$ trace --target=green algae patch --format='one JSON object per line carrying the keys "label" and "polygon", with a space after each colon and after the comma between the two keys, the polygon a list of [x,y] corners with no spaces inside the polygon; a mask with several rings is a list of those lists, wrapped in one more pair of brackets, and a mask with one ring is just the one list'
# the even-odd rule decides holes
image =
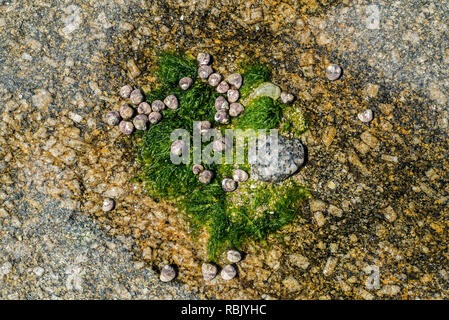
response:
{"label": "green algae patch", "polygon": [[256,130],[261,129],[272,129],[278,127],[281,121],[282,117],[282,105],[278,102],[271,98],[267,96],[262,96],[250,101],[246,107],[245,111],[237,120],[237,127],[244,129],[252,129]]}
{"label": "green algae patch", "polygon": [[[219,95],[214,88],[196,77],[196,61],[184,54],[165,52],[159,56],[157,74],[160,85],[145,94],[149,103],[157,99],[162,100],[168,95],[175,94],[180,102],[177,110],[164,109],[162,122],[150,126],[148,130],[136,133],[138,159],[141,164],[140,181],[144,182],[150,196],[171,200],[185,215],[194,236],[206,227],[209,235],[207,248],[210,259],[216,261],[220,253],[230,247],[240,248],[249,240],[264,240],[269,234],[277,231],[294,220],[301,211],[299,206],[308,195],[304,188],[292,182],[284,184],[268,184],[251,180],[240,184],[236,192],[228,193],[222,189],[221,182],[224,177],[232,177],[233,169],[240,168],[249,173],[250,167],[248,163],[237,165],[224,163],[220,164],[204,165],[206,169],[212,170],[216,175],[210,184],[205,185],[200,183],[197,176],[192,173],[192,163],[184,164],[173,164],[170,158],[171,134],[174,129],[186,129],[193,137],[193,121],[208,120],[213,124],[215,111],[214,102]],[[227,125],[215,127],[219,129],[270,129],[278,127],[283,122],[283,110],[289,107],[268,96],[262,96],[250,100],[244,113]],[[271,80],[271,70],[262,64],[250,64],[242,71],[243,83],[241,91],[249,93],[261,84]],[[190,76],[194,81],[192,87],[184,91],[178,87],[179,78]]]}

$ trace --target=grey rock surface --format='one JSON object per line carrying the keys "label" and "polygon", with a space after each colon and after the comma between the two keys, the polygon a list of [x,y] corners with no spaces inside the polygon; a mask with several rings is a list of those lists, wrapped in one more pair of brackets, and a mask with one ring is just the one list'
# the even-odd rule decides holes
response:
{"label": "grey rock surface", "polygon": [[269,182],[279,182],[284,180],[293,175],[300,167],[304,162],[305,157],[304,148],[300,141],[297,139],[290,139],[281,135],[268,135],[267,137],[255,142],[257,152],[250,154],[249,159],[251,166],[251,175],[258,180]]}

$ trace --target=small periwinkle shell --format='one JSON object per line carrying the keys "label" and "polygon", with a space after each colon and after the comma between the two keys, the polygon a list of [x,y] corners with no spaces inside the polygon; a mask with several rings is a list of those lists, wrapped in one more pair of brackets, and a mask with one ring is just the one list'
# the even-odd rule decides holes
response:
{"label": "small periwinkle shell", "polygon": [[371,109],[367,109],[362,112],[358,114],[358,117],[360,121],[367,123],[373,120],[373,113]]}
{"label": "small periwinkle shell", "polygon": [[237,273],[237,272],[236,268],[232,265],[227,265],[223,267],[220,274],[222,278],[222,279],[227,281],[232,279],[236,277]]}
{"label": "small periwinkle shell", "polygon": [[209,76],[208,81],[209,85],[216,87],[222,80],[222,76],[220,74],[216,73],[213,73]]}
{"label": "small periwinkle shell", "polygon": [[229,109],[229,104],[225,97],[221,96],[218,96],[215,101],[215,102],[214,106],[217,111],[220,111]]}
{"label": "small periwinkle shell", "polygon": [[144,101],[144,97],[143,94],[140,89],[134,89],[130,94],[130,99],[133,104],[137,105]]}
{"label": "small periwinkle shell", "polygon": [[215,140],[212,145],[212,149],[217,152],[220,152],[225,150],[226,148],[226,142],[224,138],[220,138],[222,139]]}
{"label": "small periwinkle shell", "polygon": [[236,263],[240,261],[241,261],[242,257],[241,253],[237,250],[233,249],[229,250],[228,249],[226,256],[228,261],[232,263]]}
{"label": "small periwinkle shell", "polygon": [[207,132],[211,127],[211,123],[209,121],[205,120],[197,123],[196,128],[198,131],[199,129],[200,134],[203,134]]}
{"label": "small periwinkle shell", "polygon": [[210,62],[211,58],[210,54],[204,52],[200,52],[197,56],[197,60],[199,65],[208,65]]}
{"label": "small periwinkle shell", "polygon": [[106,198],[103,200],[102,209],[104,212],[108,212],[114,209],[115,207],[115,203],[114,199],[110,198]]}
{"label": "small periwinkle shell", "polygon": [[157,112],[151,112],[148,117],[150,123],[152,124],[156,124],[160,122],[162,118],[162,117],[161,113]]}
{"label": "small periwinkle shell", "polygon": [[203,65],[198,68],[198,74],[199,78],[203,79],[207,79],[213,72],[213,68],[207,65]]}
{"label": "small periwinkle shell", "polygon": [[229,75],[227,78],[227,82],[233,86],[237,89],[238,89],[241,87],[243,80],[242,75],[238,73],[236,73]]}
{"label": "small periwinkle shell", "polygon": [[180,156],[180,154],[181,156],[183,151],[186,146],[185,142],[182,140],[177,140],[172,143],[171,148],[170,150],[172,154]]}
{"label": "small periwinkle shell", "polygon": [[222,93],[226,93],[229,89],[230,88],[228,83],[225,81],[221,81],[217,87],[217,89],[216,87],[217,92]]}
{"label": "small periwinkle shell", "polygon": [[117,111],[110,111],[112,112],[108,112],[105,117],[105,120],[108,125],[115,126],[119,124],[121,120],[121,117],[119,112]]}
{"label": "small periwinkle shell", "polygon": [[127,134],[125,135],[130,135],[134,131],[134,127],[133,123],[129,121],[124,121],[124,120],[120,122],[119,127],[122,133]]}
{"label": "small periwinkle shell", "polygon": [[174,95],[168,95],[164,100],[164,104],[170,109],[174,110],[178,108],[179,107],[179,103],[177,97]]}
{"label": "small periwinkle shell", "polygon": [[238,182],[245,182],[249,178],[248,173],[243,170],[239,169],[235,169],[233,173],[233,179]]}
{"label": "small periwinkle shell", "polygon": [[200,174],[203,170],[204,172],[204,166],[200,164],[194,164],[192,167],[192,172],[196,175]]}
{"label": "small periwinkle shell", "polygon": [[229,115],[232,117],[236,117],[243,113],[244,112],[244,108],[242,104],[235,102],[231,104],[229,110]]}
{"label": "small periwinkle shell", "polygon": [[120,96],[125,99],[130,97],[130,95],[133,90],[131,86],[127,85],[126,85],[122,87],[121,86],[120,92]]}
{"label": "small periwinkle shell", "polygon": [[160,100],[156,100],[152,102],[151,107],[154,112],[159,112],[165,109],[165,103]]}
{"label": "small periwinkle shell", "polygon": [[152,112],[152,108],[150,104],[146,102],[143,102],[139,104],[137,110],[139,114],[143,114],[147,115]]}
{"label": "small periwinkle shell", "polygon": [[342,68],[339,65],[335,64],[330,64],[326,69],[326,74],[328,79],[332,81],[338,80],[341,76],[342,72]]}
{"label": "small periwinkle shell", "polygon": [[224,178],[222,181],[222,186],[223,190],[227,192],[231,192],[235,190],[236,190],[237,186],[237,182],[232,179],[228,178]]}
{"label": "small periwinkle shell", "polygon": [[179,84],[179,85],[182,90],[186,90],[190,88],[193,82],[193,80],[189,77],[184,77],[180,79]]}
{"label": "small periwinkle shell", "polygon": [[281,100],[284,104],[288,104],[292,102],[294,100],[294,96],[292,94],[285,92],[281,92],[281,95],[280,96]]}
{"label": "small periwinkle shell", "polygon": [[216,276],[218,272],[218,269],[216,265],[211,263],[203,263],[202,266],[202,271],[203,279],[207,281],[209,281],[213,280]]}
{"label": "small periwinkle shell", "polygon": [[222,124],[227,124],[229,121],[229,117],[227,112],[223,110],[219,111],[217,111],[214,117],[214,120],[219,123]]}
{"label": "small periwinkle shell", "polygon": [[200,173],[199,172],[199,177],[198,177],[200,182],[204,184],[209,184],[212,180],[214,175],[212,171],[208,170],[205,170]]}
{"label": "small periwinkle shell", "polygon": [[139,114],[133,119],[133,123],[134,127],[138,130],[145,130],[147,129],[148,121],[148,116],[144,114]]}
{"label": "small periwinkle shell", "polygon": [[124,119],[131,119],[134,114],[134,109],[128,104],[123,104],[120,109],[120,116]]}
{"label": "small periwinkle shell", "polygon": [[173,280],[176,276],[176,271],[173,265],[165,265],[161,270],[160,276],[160,280],[164,282],[168,282]]}
{"label": "small periwinkle shell", "polygon": [[239,91],[235,89],[231,89],[227,91],[228,102],[229,101],[231,103],[236,102],[239,98]]}

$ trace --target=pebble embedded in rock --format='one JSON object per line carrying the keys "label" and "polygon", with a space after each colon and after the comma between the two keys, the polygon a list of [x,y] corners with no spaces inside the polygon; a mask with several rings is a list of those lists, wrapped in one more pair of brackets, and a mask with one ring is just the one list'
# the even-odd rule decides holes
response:
{"label": "pebble embedded in rock", "polygon": [[243,105],[239,103],[235,102],[231,104],[229,110],[229,115],[232,117],[236,117],[243,113],[244,109]]}
{"label": "pebble embedded in rock", "polygon": [[151,113],[152,109],[151,105],[150,104],[146,102],[143,102],[139,104],[137,110],[139,114],[143,114],[147,115]]}
{"label": "pebble embedded in rock", "polygon": [[174,95],[168,95],[164,100],[164,104],[170,109],[174,110],[178,108],[179,107],[179,103],[177,97]]}
{"label": "pebble embedded in rock", "polygon": [[326,69],[326,74],[328,79],[332,81],[338,80],[340,77],[342,73],[342,69],[339,65],[335,64],[330,64]]}
{"label": "pebble embedded in rock", "polygon": [[138,130],[145,130],[147,129],[148,121],[148,116],[143,114],[139,114],[133,119],[133,123],[134,127]]}
{"label": "pebble embedded in rock", "polygon": [[248,173],[243,170],[239,169],[235,169],[233,173],[233,179],[237,182],[243,182],[247,181],[249,177]]}
{"label": "pebble embedded in rock", "polygon": [[202,271],[203,279],[207,281],[209,281],[213,280],[216,276],[218,272],[218,270],[217,266],[211,263],[203,263],[202,266]]}
{"label": "pebble embedded in rock", "polygon": [[229,109],[229,104],[225,97],[221,96],[218,96],[215,101],[215,102],[214,106],[217,111],[220,111]]}
{"label": "pebble embedded in rock", "polygon": [[120,92],[120,96],[125,99],[130,97],[130,95],[133,90],[131,86],[127,85],[126,85],[122,87],[121,86]]}
{"label": "pebble embedded in rock", "polygon": [[180,156],[182,153],[186,145],[184,141],[182,140],[177,140],[173,142],[170,149],[172,154]]}
{"label": "pebble embedded in rock", "polygon": [[236,268],[232,265],[228,265],[224,266],[220,274],[222,278],[222,279],[227,281],[232,279],[236,277],[237,273],[237,272]]}
{"label": "pebble embedded in rock", "polygon": [[227,82],[233,86],[237,89],[238,89],[241,87],[243,80],[242,75],[238,73],[236,73],[229,75],[227,78]]}
{"label": "pebble embedded in rock", "polygon": [[152,124],[156,124],[160,122],[162,118],[162,117],[161,113],[157,112],[151,112],[148,116],[149,122]]}
{"label": "pebble embedded in rock", "polygon": [[208,78],[213,72],[213,70],[211,66],[205,65],[203,65],[198,68],[198,74],[199,78],[204,79],[208,79]]}
{"label": "pebble embedded in rock", "polygon": [[241,261],[242,257],[241,253],[237,250],[232,249],[227,251],[227,255],[226,256],[228,261],[232,263],[236,263],[240,261]]}
{"label": "pebble embedded in rock", "polygon": [[128,104],[123,104],[120,109],[120,116],[124,119],[131,119],[134,114],[134,109]]}
{"label": "pebble embedded in rock", "polygon": [[358,114],[358,116],[359,120],[366,123],[372,121],[373,119],[373,113],[371,109],[367,109],[362,112]]}
{"label": "pebble embedded in rock", "polygon": [[222,186],[223,190],[227,192],[231,192],[235,190],[236,190],[237,186],[237,182],[229,178],[224,178],[222,181]]}
{"label": "pebble embedded in rock", "polygon": [[209,76],[208,81],[209,85],[215,87],[220,84],[220,83],[222,80],[222,76],[220,74],[216,73],[213,73]]}
{"label": "pebble embedded in rock", "polygon": [[217,89],[216,87],[217,92],[221,93],[225,93],[230,89],[229,84],[225,81],[221,81],[217,87]]}
{"label": "pebble embedded in rock", "polygon": [[152,102],[151,107],[154,112],[160,112],[165,109],[165,103],[160,100],[156,100]]}
{"label": "pebble embedded in rock", "polygon": [[175,268],[171,265],[165,265],[161,270],[160,276],[160,280],[164,282],[169,282],[176,278],[176,272]]}
{"label": "pebble embedded in rock", "polygon": [[197,56],[197,60],[199,65],[208,65],[210,62],[211,58],[210,54],[204,52],[200,52]]}
{"label": "pebble embedded in rock", "polygon": [[199,174],[199,181],[204,184],[209,184],[212,180],[214,175],[212,171],[208,170],[205,170],[200,173]]}
{"label": "pebble embedded in rock", "polygon": [[211,123],[209,121],[205,120],[197,123],[197,125],[196,129],[199,130],[200,134],[205,134],[211,127]]}
{"label": "pebble embedded in rock", "polygon": [[292,102],[294,100],[294,96],[292,94],[285,92],[281,92],[281,95],[280,96],[281,100],[284,104],[288,104]]}
{"label": "pebble embedded in rock", "polygon": [[[257,146],[258,152],[251,152],[248,156],[249,163],[251,164],[251,176],[258,180],[269,182],[279,182],[285,180],[296,172],[304,162],[305,156],[304,148],[299,139],[290,139],[281,135],[268,135],[263,144],[256,140],[253,146]],[[276,148],[276,136],[278,139]]]}
{"label": "pebble embedded in rock", "polygon": [[114,209],[115,207],[115,203],[114,199],[110,198],[107,198],[103,200],[102,210],[105,212],[108,212]]}
{"label": "pebble embedded in rock", "polygon": [[119,112],[117,111],[112,111],[107,113],[105,118],[108,125],[115,126],[119,124],[121,120],[121,117]]}
{"label": "pebble embedded in rock", "polygon": [[121,121],[119,125],[119,127],[122,133],[127,134],[125,135],[130,135],[134,130],[134,126],[132,122],[128,121]]}
{"label": "pebble embedded in rock", "polygon": [[232,103],[237,101],[239,98],[239,91],[234,89],[231,89],[227,91],[227,93],[228,101]]}
{"label": "pebble embedded in rock", "polygon": [[194,164],[192,167],[192,172],[196,175],[200,174],[203,170],[204,172],[204,166],[203,166],[200,164]]}
{"label": "pebble embedded in rock", "polygon": [[182,90],[186,90],[190,88],[193,82],[193,80],[189,77],[184,77],[180,79],[179,84],[179,85]]}
{"label": "pebble embedded in rock", "polygon": [[144,101],[144,97],[140,89],[136,89],[131,92],[130,97],[131,102],[135,105],[137,105]]}
{"label": "pebble embedded in rock", "polygon": [[223,110],[216,112],[215,117],[214,115],[214,120],[219,123],[222,124],[227,124],[229,121],[229,117],[227,112]]}

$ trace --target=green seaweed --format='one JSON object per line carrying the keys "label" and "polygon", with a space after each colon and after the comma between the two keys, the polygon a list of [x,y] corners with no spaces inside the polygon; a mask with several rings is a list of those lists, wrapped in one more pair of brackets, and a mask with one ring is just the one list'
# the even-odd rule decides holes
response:
{"label": "green seaweed", "polygon": [[[223,191],[220,181],[225,177],[230,177],[236,167],[249,171],[251,166],[247,163],[237,166],[225,163],[204,166],[216,173],[216,178],[208,185],[201,184],[191,170],[192,163],[175,165],[170,160],[171,132],[175,129],[184,128],[192,135],[192,121],[205,120],[213,121],[215,112],[214,102],[218,94],[212,87],[196,78],[196,61],[183,53],[162,53],[158,60],[159,65],[157,73],[160,85],[146,94],[147,101],[161,100],[169,94],[175,94],[178,98],[180,106],[175,110],[167,109],[163,111],[163,120],[137,136],[138,159],[142,166],[140,180],[145,182],[147,190],[151,195],[171,200],[184,212],[194,235],[198,235],[200,230],[206,228],[209,234],[208,251],[210,260],[216,260],[221,252],[231,246],[239,248],[249,239],[264,240],[268,234],[275,232],[293,221],[300,212],[300,204],[307,194],[304,188],[291,182],[288,186],[273,185],[250,188],[243,184],[238,187],[242,198],[238,203],[231,199],[232,195]],[[283,105],[268,97],[259,97],[250,102],[240,119],[220,128],[261,129],[269,129],[277,127],[281,123]],[[241,91],[249,93],[253,88],[270,79],[271,71],[266,65],[256,64],[247,64],[242,72],[244,81]],[[195,81],[191,89],[185,91],[178,88],[178,81],[185,76],[190,76]]]}
{"label": "green seaweed", "polygon": [[247,98],[253,89],[254,89],[259,85],[264,82],[269,82],[271,79],[271,69],[266,65],[258,62],[252,63],[242,63],[240,66],[243,79],[243,84],[239,91],[242,99]]}
{"label": "green seaweed", "polygon": [[263,96],[255,99],[249,102],[245,109],[245,112],[241,115],[237,121],[237,127],[244,129],[252,129],[256,130],[261,129],[272,129],[278,127],[281,121],[282,117],[282,108],[280,103],[276,101],[269,97]]}

